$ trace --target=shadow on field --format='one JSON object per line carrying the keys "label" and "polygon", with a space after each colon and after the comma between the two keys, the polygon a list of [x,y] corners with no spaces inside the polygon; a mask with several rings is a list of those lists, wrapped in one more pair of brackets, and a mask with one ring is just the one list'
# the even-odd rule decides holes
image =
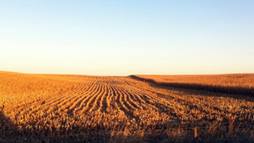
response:
{"label": "shadow on field", "polygon": [[[98,126],[89,128],[85,128],[77,126],[69,129],[64,128],[59,130],[51,129],[33,129],[33,127],[25,128],[20,128],[16,127],[8,117],[6,117],[4,113],[0,109],[0,143],[59,143],[57,142],[64,143],[106,143],[110,142],[115,143],[121,143],[144,142],[155,142],[153,141],[159,142],[165,139],[164,134],[157,134],[156,139],[154,139],[154,136],[148,135],[144,135],[143,137],[131,135],[126,136],[122,135],[111,135],[111,130]],[[123,131],[118,131],[121,132]]]}
{"label": "shadow on field", "polygon": [[243,126],[239,126],[226,120],[222,122],[212,121],[208,124],[209,123],[202,124],[202,121],[194,123],[193,122],[181,123],[177,123],[173,124],[172,121],[167,123],[156,123],[152,125],[143,127],[142,126],[136,131],[142,131],[142,134],[136,135],[129,132],[126,136],[125,129],[129,128],[121,125],[116,129],[108,129],[103,127],[102,125],[88,128],[84,128],[79,126],[73,126],[68,129],[64,128],[57,129],[51,128],[43,128],[39,129],[32,126],[27,128],[19,128],[14,125],[9,118],[5,116],[3,112],[0,112],[0,143],[67,143],[135,143],[184,143],[201,143],[206,142],[211,143],[215,142],[222,143],[232,142],[233,143],[241,143],[239,142],[251,143],[254,138],[254,134],[252,134],[253,129],[248,127]]}
{"label": "shadow on field", "polygon": [[0,143],[59,143],[57,142],[66,143],[89,143],[93,142],[98,143],[104,143],[109,142],[110,137],[108,136],[110,135],[105,129],[98,127],[90,128],[88,129],[76,126],[71,128],[72,129],[65,129],[63,128],[59,130],[52,128],[51,129],[47,128],[36,129],[31,125],[30,127],[24,128],[19,128],[13,124],[11,120],[0,110]]}
{"label": "shadow on field", "polygon": [[218,93],[219,95],[220,96],[229,97],[237,99],[242,99],[250,101],[254,101],[254,90],[253,88],[235,87],[225,87],[221,86],[205,85],[200,84],[182,83],[172,83],[158,82],[152,79],[144,78],[134,75],[130,75],[129,77],[135,80],[136,80],[148,83],[149,84],[154,87],[167,89],[180,90],[186,92],[206,93],[205,94],[205,95],[209,95],[209,93]]}
{"label": "shadow on field", "polygon": [[0,108],[0,143],[5,142],[5,141],[7,138],[8,137],[14,136],[16,132],[14,132],[18,130],[17,129],[14,124],[13,124],[9,118],[7,118],[1,110]]}

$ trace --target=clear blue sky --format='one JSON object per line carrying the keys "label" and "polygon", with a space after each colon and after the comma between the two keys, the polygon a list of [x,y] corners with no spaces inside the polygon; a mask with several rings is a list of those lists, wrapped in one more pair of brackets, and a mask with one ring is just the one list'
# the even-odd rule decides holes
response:
{"label": "clear blue sky", "polygon": [[60,0],[0,0],[0,70],[39,73],[58,73],[81,74],[106,75],[151,74],[193,74],[254,72],[254,0],[154,0]]}

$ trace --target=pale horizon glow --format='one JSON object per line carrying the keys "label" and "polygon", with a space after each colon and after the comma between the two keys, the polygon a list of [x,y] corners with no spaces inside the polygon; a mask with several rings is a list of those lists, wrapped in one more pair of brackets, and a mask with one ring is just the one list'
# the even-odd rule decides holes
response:
{"label": "pale horizon glow", "polygon": [[245,0],[241,1],[235,0],[219,0],[207,1],[195,0],[191,1],[187,0],[172,1],[160,0],[156,1],[148,0],[130,0],[126,1],[120,0],[113,0],[105,1],[101,0],[87,1],[77,0],[73,1],[61,0],[28,0],[24,1],[14,0],[0,1],[0,71],[9,71],[31,73],[42,73],[96,75],[119,75],[142,74],[207,74],[230,73],[254,73],[254,1],[250,0]]}

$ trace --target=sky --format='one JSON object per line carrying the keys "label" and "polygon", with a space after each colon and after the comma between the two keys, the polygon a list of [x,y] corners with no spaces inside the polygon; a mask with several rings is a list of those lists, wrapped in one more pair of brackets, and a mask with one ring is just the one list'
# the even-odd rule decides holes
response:
{"label": "sky", "polygon": [[119,75],[142,74],[207,74],[230,73],[254,73],[254,0],[218,0],[24,0],[0,0],[0,71],[9,71],[33,73],[50,73],[96,75]]}

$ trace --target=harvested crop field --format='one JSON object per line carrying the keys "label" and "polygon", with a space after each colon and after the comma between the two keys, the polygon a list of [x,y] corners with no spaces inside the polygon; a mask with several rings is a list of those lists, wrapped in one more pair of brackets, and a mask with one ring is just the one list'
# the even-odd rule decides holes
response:
{"label": "harvested crop field", "polygon": [[254,139],[254,96],[234,94],[186,89],[167,86],[160,86],[156,83],[134,77],[107,77],[64,75],[41,75],[0,72],[0,142],[81,142],[203,142],[252,142]]}
{"label": "harvested crop field", "polygon": [[234,87],[253,88],[254,88],[254,74],[224,74],[220,75],[139,75],[138,77],[144,78],[147,79],[152,79],[158,82],[171,83],[183,83],[196,84],[211,85],[215,86]]}

